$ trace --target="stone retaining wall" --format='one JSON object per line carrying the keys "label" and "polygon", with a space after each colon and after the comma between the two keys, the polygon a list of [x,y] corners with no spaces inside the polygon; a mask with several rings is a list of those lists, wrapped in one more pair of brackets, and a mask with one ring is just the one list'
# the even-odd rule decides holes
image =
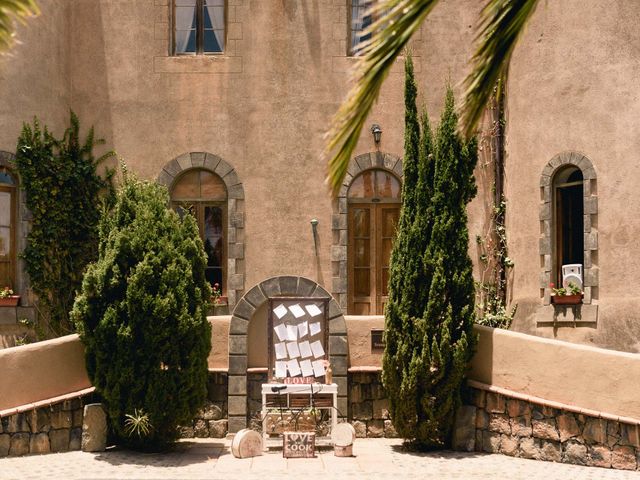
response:
{"label": "stone retaining wall", "polygon": [[458,411],[454,439],[454,449],[469,451],[481,451],[525,458],[618,469],[638,470],[640,462],[640,441],[638,435],[638,425],[586,415],[513,398],[493,392],[472,388],[472,400]]}
{"label": "stone retaining wall", "polygon": [[[382,437],[395,438],[397,434],[389,417],[389,410],[388,400],[381,382],[381,372],[355,372],[349,374],[348,378],[349,394],[348,392],[349,406],[348,417],[355,429],[358,438],[378,438]],[[343,416],[345,412],[340,412]]]}
{"label": "stone retaining wall", "polygon": [[26,412],[0,417],[0,457],[59,452],[81,449],[81,442],[84,405],[93,402],[92,394],[41,407]]}
{"label": "stone retaining wall", "polygon": [[181,427],[179,435],[183,438],[222,438],[226,437],[228,430],[227,393],[228,377],[226,373],[219,373],[209,373],[208,386],[208,397],[204,405],[198,412],[192,423],[189,425]]}

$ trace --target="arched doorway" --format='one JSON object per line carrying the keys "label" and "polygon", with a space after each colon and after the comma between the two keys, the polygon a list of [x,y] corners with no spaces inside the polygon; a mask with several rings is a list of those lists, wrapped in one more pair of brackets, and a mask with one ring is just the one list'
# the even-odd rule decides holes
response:
{"label": "arched doorway", "polygon": [[[338,385],[338,411],[346,414],[348,410],[347,393],[348,350],[347,333],[345,319],[337,302],[325,289],[314,281],[304,277],[292,276],[280,276],[267,279],[252,288],[243,296],[234,309],[229,328],[228,397],[228,431],[233,433],[247,427],[251,409],[249,404],[260,400],[254,388],[255,382],[248,382],[248,376],[266,373],[267,368],[250,368],[247,362],[253,342],[266,344],[267,340],[264,328],[253,328],[256,324],[265,326],[266,311],[264,307],[270,298],[287,297],[318,297],[329,298],[327,319],[328,323],[328,353],[333,371],[333,382]],[[253,345],[260,350],[261,346]]]}
{"label": "arched doorway", "polygon": [[348,211],[348,241],[347,248],[348,282],[348,313],[356,315],[381,315],[388,300],[389,263],[401,204],[401,182],[391,171],[379,168],[373,168],[364,171],[354,178],[347,193]]}

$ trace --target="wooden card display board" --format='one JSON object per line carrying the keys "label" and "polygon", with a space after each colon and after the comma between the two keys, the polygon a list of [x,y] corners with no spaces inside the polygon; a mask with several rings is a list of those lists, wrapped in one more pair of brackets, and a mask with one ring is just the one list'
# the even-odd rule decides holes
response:
{"label": "wooden card display board", "polygon": [[325,379],[324,374],[329,355],[328,348],[328,298],[306,297],[275,297],[269,299],[268,332],[269,382],[290,383],[324,383]]}

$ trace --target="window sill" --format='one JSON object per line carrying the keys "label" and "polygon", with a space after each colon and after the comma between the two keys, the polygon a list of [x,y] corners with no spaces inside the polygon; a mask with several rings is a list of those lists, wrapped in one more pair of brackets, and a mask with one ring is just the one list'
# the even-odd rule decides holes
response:
{"label": "window sill", "polygon": [[222,54],[214,55],[189,55],[167,56],[160,56],[154,57],[154,73],[186,73],[209,74],[242,73],[243,68],[242,61],[242,57],[228,56]]}
{"label": "window sill", "polygon": [[536,313],[535,319],[537,327],[590,327],[594,328],[597,326],[598,310],[598,305],[592,304],[581,304],[572,305],[563,305],[553,304],[539,307]]}

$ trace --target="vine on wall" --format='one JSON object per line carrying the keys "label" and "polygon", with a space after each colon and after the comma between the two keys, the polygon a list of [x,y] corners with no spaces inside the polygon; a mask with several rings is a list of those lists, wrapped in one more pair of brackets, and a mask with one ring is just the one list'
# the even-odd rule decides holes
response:
{"label": "vine on wall", "polygon": [[481,139],[480,151],[485,152],[482,168],[493,168],[492,174],[493,179],[492,186],[493,202],[487,230],[485,234],[476,236],[479,255],[480,280],[476,282],[476,297],[477,323],[491,327],[509,328],[517,309],[517,304],[507,310],[507,286],[508,272],[513,266],[513,261],[509,258],[505,223],[507,202],[504,193],[504,130],[506,122],[504,108],[505,94],[503,77],[496,86],[489,111],[491,126]]}
{"label": "vine on wall", "polygon": [[31,126],[25,123],[18,141],[15,164],[26,194],[26,204],[32,215],[30,232],[27,237],[27,246],[22,254],[33,292],[38,296],[37,306],[40,320],[49,335],[60,336],[74,331],[69,315],[76,293],[80,288],[86,265],[97,257],[97,224],[104,202],[115,197],[112,182],[113,171],[108,169],[104,179],[97,172],[98,165],[107,158],[114,156],[114,152],[110,152],[96,159],[93,154],[93,147],[105,141],[95,138],[93,128],[89,130],[84,142],[80,143],[78,116],[70,111],[70,125],[61,139],[55,138],[47,128],[42,129],[36,118]]}

